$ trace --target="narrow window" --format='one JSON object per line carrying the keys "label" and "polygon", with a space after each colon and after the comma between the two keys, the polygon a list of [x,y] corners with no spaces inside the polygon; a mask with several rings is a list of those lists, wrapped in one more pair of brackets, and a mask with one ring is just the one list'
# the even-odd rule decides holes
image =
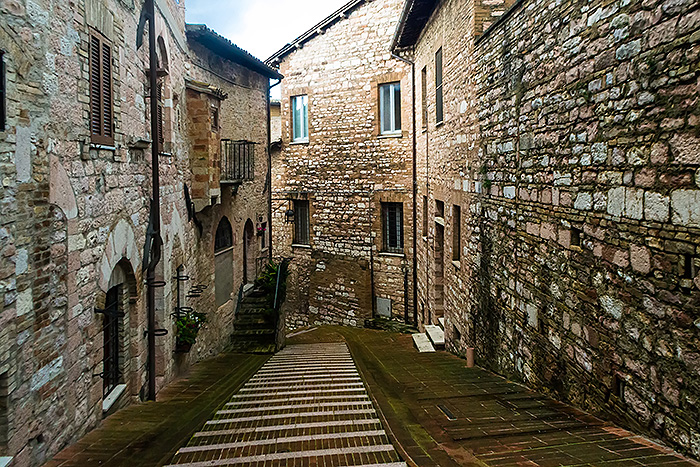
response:
{"label": "narrow window", "polygon": [[384,245],[384,250],[388,252],[399,253],[403,253],[403,207],[402,203],[395,203],[382,203],[382,213]]}
{"label": "narrow window", "polygon": [[442,51],[442,47],[436,52],[435,59],[435,74],[436,96],[436,123],[440,123],[443,122],[443,74]]}
{"label": "narrow window", "polygon": [[380,110],[381,134],[395,134],[401,132],[401,108],[400,83],[395,83],[385,84],[380,86]]}
{"label": "narrow window", "polygon": [[121,285],[117,285],[109,290],[107,294],[103,325],[103,334],[104,338],[103,343],[103,396],[107,396],[120,382],[121,373],[119,368],[120,360],[120,322],[121,308],[120,304],[121,292]]}
{"label": "narrow window", "polygon": [[9,412],[9,381],[8,372],[0,374],[0,456],[7,453],[7,447],[9,440],[9,422],[8,418]]}
{"label": "narrow window", "polygon": [[571,240],[570,242],[571,246],[576,247],[581,247],[581,235],[582,233],[580,229],[572,228],[571,233]]}
{"label": "narrow window", "polygon": [[4,51],[0,50],[0,131],[6,131],[6,70],[4,58]]}
{"label": "narrow window", "polygon": [[310,245],[310,237],[309,230],[310,232],[309,213],[309,200],[294,200],[294,236],[293,243],[301,245]]}
{"label": "narrow window", "polygon": [[439,218],[444,218],[444,202],[440,200],[435,200],[436,206],[436,211],[435,216]]}
{"label": "narrow window", "polygon": [[615,374],[613,378],[613,385],[612,392],[618,399],[623,400],[624,394],[625,385],[626,381],[619,374]]}
{"label": "narrow window", "polygon": [[424,195],[423,200],[423,226],[422,230],[423,232],[423,236],[426,237],[428,236],[428,219],[429,215],[428,204],[428,197]]}
{"label": "narrow window", "polygon": [[111,46],[99,33],[93,33],[90,38],[90,56],[89,60],[90,74],[90,102],[91,138],[94,143],[112,145],[114,142],[113,125],[112,76],[112,55]]}
{"label": "narrow window", "polygon": [[461,207],[457,205],[453,205],[453,215],[452,224],[453,230],[453,261],[459,261],[461,256]]}
{"label": "narrow window", "polygon": [[219,110],[216,106],[212,106],[211,109],[211,131],[214,132],[219,132],[220,127]]}
{"label": "narrow window", "polygon": [[683,259],[683,271],[682,278],[687,279],[694,279],[693,262],[693,257],[689,254],[684,254]]}
{"label": "narrow window", "polygon": [[266,222],[261,224],[260,230],[261,234],[261,250],[263,250],[268,247],[266,241],[267,237],[267,224]]}
{"label": "narrow window", "polygon": [[308,96],[305,95],[292,97],[292,119],[293,135],[292,140],[295,142],[301,142],[308,141]]}
{"label": "narrow window", "polygon": [[428,116],[428,110],[427,87],[427,67],[422,68],[421,77],[422,99],[422,126],[424,129],[427,128]]}

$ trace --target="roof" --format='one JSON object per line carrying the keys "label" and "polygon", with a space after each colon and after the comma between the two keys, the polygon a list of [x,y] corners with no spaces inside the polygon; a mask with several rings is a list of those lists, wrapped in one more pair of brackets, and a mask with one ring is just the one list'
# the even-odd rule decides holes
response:
{"label": "roof", "polygon": [[203,24],[186,24],[186,33],[188,40],[196,41],[218,55],[241,65],[266,77],[276,79],[283,79],[282,75],[248,52],[239,47],[224,37],[220,35]]}
{"label": "roof", "polygon": [[415,45],[438,3],[438,0],[406,0],[397,28],[392,45],[391,50],[399,49]]}
{"label": "roof", "polygon": [[307,42],[316,36],[322,34],[327,29],[336,23],[346,18],[353,10],[368,0],[352,0],[301,35],[291,42],[287,44],[274,54],[264,61],[267,65],[276,66],[285,56],[301,47]]}

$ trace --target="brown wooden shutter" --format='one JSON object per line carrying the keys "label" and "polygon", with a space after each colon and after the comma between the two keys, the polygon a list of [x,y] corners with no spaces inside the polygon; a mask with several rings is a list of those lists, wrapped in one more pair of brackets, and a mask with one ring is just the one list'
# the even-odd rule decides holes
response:
{"label": "brown wooden shutter", "polygon": [[90,70],[90,128],[92,141],[101,144],[113,144],[113,124],[112,89],[111,46],[100,36],[93,34],[90,38],[89,66]]}
{"label": "brown wooden shutter", "polygon": [[158,109],[157,119],[158,129],[158,140],[161,145],[161,150],[163,150],[162,144],[164,143],[163,120],[163,88],[164,86],[161,80],[158,85],[157,91]]}
{"label": "brown wooden shutter", "polygon": [[111,62],[111,49],[108,44],[102,43],[102,68],[101,73],[102,89],[103,123],[103,136],[113,141],[112,100],[112,88],[111,81],[112,77]]}

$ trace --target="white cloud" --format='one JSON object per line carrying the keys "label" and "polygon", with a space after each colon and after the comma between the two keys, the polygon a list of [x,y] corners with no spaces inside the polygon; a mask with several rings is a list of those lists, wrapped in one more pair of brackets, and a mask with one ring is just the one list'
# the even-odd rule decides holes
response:
{"label": "white cloud", "polygon": [[203,23],[260,59],[264,60],[345,4],[346,0],[192,0],[186,0],[187,23]]}

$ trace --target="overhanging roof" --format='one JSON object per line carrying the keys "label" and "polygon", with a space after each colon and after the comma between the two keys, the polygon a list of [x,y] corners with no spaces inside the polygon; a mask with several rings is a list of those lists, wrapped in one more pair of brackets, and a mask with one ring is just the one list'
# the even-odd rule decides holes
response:
{"label": "overhanging roof", "polygon": [[283,58],[290,53],[296,50],[314,37],[321,34],[328,28],[337,22],[347,18],[348,14],[352,12],[357,7],[364,3],[367,0],[352,0],[317,24],[291,42],[287,44],[269,58],[265,60],[266,64],[274,66]]}
{"label": "overhanging roof", "polygon": [[415,45],[438,3],[438,0],[406,0],[394,38],[391,49],[393,51]]}
{"label": "overhanging roof", "polygon": [[186,24],[186,32],[188,40],[197,42],[218,55],[241,65],[266,77],[276,79],[282,79],[283,77],[280,73],[266,65],[266,64],[249,53],[236,45],[229,40],[210,29],[205,24]]}

